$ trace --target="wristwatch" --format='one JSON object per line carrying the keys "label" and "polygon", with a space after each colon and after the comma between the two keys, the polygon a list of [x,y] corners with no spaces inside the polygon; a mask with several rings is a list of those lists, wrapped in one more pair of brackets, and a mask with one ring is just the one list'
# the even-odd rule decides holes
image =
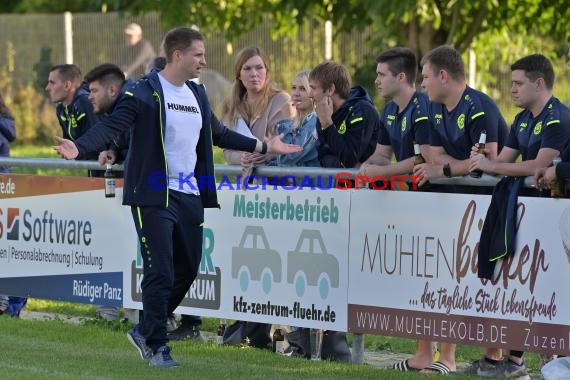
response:
{"label": "wristwatch", "polygon": [[443,165],[443,173],[445,177],[450,178],[452,177],[450,165],[451,164],[447,163]]}

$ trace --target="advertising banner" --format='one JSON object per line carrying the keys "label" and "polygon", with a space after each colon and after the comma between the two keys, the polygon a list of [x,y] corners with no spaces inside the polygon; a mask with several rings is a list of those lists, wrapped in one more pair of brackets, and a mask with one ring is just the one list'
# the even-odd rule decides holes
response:
{"label": "advertising banner", "polygon": [[[341,330],[346,330],[347,279],[349,222],[349,192],[334,190],[327,191],[301,190],[287,191],[267,190],[255,191],[229,190],[218,191],[221,209],[207,209],[205,215],[203,247],[203,256],[198,277],[177,312],[242,320]],[[138,259],[132,260],[130,289],[125,289],[134,303],[127,301],[124,306],[139,308],[141,299],[142,261],[139,254]]]}
{"label": "advertising banner", "polygon": [[[564,293],[570,282],[570,200],[519,197],[516,222],[518,230],[514,255],[496,261],[492,279],[478,278],[479,241],[491,197],[480,195],[425,193],[401,191],[334,190],[222,190],[218,192],[221,209],[206,209],[199,275],[176,312],[222,318],[452,342],[547,353],[570,354],[570,300]],[[121,206],[122,190],[120,181],[116,198],[104,198],[103,179],[14,175],[0,175],[0,294],[5,294],[142,309],[142,260],[129,207]],[[500,245],[505,237],[500,227],[491,235]]]}
{"label": "advertising banner", "polygon": [[570,282],[570,207],[569,200],[518,197],[518,230],[515,254],[502,261],[497,261],[493,278],[488,280],[478,278],[477,271],[479,240],[491,196],[402,192],[361,192],[352,198],[349,278],[348,331],[475,344],[492,347],[549,353],[570,354],[570,298],[564,296]]}
{"label": "advertising banner", "polygon": [[129,209],[121,206],[122,189],[118,187],[116,198],[104,198],[103,179],[71,177],[53,177],[14,175],[0,175],[0,293],[7,294],[104,305],[123,306],[123,272],[126,265],[126,254],[134,255],[136,251],[136,242]]}

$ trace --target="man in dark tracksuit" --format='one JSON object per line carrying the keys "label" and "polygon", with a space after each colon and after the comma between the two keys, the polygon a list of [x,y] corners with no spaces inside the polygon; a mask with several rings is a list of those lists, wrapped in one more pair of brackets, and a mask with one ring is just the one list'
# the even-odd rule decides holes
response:
{"label": "man in dark tracksuit", "polygon": [[[372,102],[371,98],[363,87],[359,86],[351,88],[352,83],[350,74],[345,66],[332,61],[326,61],[313,68],[309,76],[310,96],[315,105],[315,111],[318,118],[316,126],[319,141],[318,152],[318,158],[322,167],[341,168],[359,168],[375,151],[380,125],[379,115]],[[329,352],[327,359],[350,362],[351,358],[346,343],[346,332],[328,331],[328,342],[342,342],[322,349]],[[337,186],[354,186],[352,180],[337,184]]]}
{"label": "man in dark tracksuit", "polygon": [[[84,134],[87,130],[97,122],[98,118],[89,99],[89,89],[87,84],[82,81],[82,75],[80,70],[76,65],[70,64],[61,64],[52,67],[49,74],[48,83],[45,88],[49,95],[52,102],[56,103],[56,116],[61,127],[64,138],[74,141]],[[94,152],[82,158],[86,160],[97,160],[98,156],[98,152]],[[89,175],[95,177],[102,177],[105,171],[90,171]]]}
{"label": "man in dark tracksuit", "polygon": [[[128,84],[125,80],[124,72],[117,66],[110,63],[105,63],[95,67],[85,75],[85,80],[89,87],[89,99],[93,106],[94,112],[99,116],[104,117],[112,113],[120,97],[124,95],[124,91]],[[107,150],[100,152],[98,160],[103,165],[107,163],[113,164],[118,161],[123,161],[128,149],[128,131],[125,131],[110,143]],[[119,316],[117,306],[96,305],[97,316],[106,320],[118,320]],[[115,174],[117,178],[122,178],[122,171]]]}
{"label": "man in dark tracksuit", "polygon": [[318,156],[322,167],[357,168],[375,151],[377,138],[380,122],[378,114],[366,90],[359,86],[351,88],[351,76],[343,65],[330,61],[317,65],[311,72],[309,80],[311,89],[311,97],[314,101],[318,118],[317,127],[319,141]]}
{"label": "man in dark tracksuit", "polygon": [[[128,332],[128,338],[144,359],[148,359],[151,365],[161,367],[175,367],[180,365],[171,357],[167,344],[166,327],[167,316],[179,305],[197,275],[202,253],[202,243],[204,208],[219,207],[214,182],[213,143],[221,147],[250,152],[292,153],[298,151],[300,147],[283,144],[278,137],[265,142],[243,136],[224,127],[212,112],[203,86],[188,80],[198,77],[202,68],[206,64],[203,36],[192,28],[180,27],[168,32],[163,42],[168,64],[160,73],[153,72],[135,83],[118,102],[112,114],[104,118],[74,143],[69,140],[58,139],[59,143],[56,149],[64,158],[73,159],[95,151],[100,151],[117,134],[130,128],[130,145],[126,161],[123,204],[130,205],[139,239],[144,266],[142,286],[143,320]],[[203,180],[212,182],[202,187]]]}
{"label": "man in dark tracksuit", "polygon": [[[95,67],[85,75],[85,80],[89,86],[89,99],[93,106],[95,113],[101,117],[105,117],[113,113],[115,107],[125,92],[134,82],[130,80],[126,80],[123,72],[119,67],[111,63],[105,63]],[[107,163],[113,164],[124,160],[128,151],[128,130],[125,131],[114,138],[107,148],[107,150],[101,151],[98,156],[98,161],[103,165]],[[122,179],[122,172],[119,174]]]}

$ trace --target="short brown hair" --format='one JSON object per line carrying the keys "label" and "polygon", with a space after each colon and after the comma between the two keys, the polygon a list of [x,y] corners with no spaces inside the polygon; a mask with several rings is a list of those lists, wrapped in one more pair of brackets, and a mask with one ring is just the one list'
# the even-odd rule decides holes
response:
{"label": "short brown hair", "polygon": [[435,74],[443,69],[448,72],[451,77],[455,80],[465,80],[465,69],[463,60],[459,52],[450,45],[442,45],[427,52],[423,57],[421,61],[422,66],[429,62]]}
{"label": "short brown hair", "polygon": [[309,78],[311,80],[315,80],[319,82],[324,90],[330,89],[333,84],[334,84],[336,91],[341,98],[346,99],[348,98],[352,84],[350,74],[344,65],[331,61],[325,61],[312,69]]}
{"label": "short brown hair", "polygon": [[189,48],[195,40],[203,41],[204,39],[203,35],[198,31],[189,27],[178,27],[171,30],[165,35],[163,42],[164,51],[166,56],[167,62],[172,62],[172,56],[175,50],[183,51]]}
{"label": "short brown hair", "polygon": [[407,83],[411,85],[415,83],[417,72],[417,60],[412,50],[406,47],[397,47],[386,50],[376,57],[376,63],[386,63],[393,76],[395,76],[403,72],[406,76]]}
{"label": "short brown hair", "polygon": [[51,67],[49,72],[57,71],[62,81],[70,81],[77,85],[78,85],[82,82],[83,78],[82,74],[78,66],[73,64],[60,64]]}
{"label": "short brown hair", "polygon": [[98,80],[102,85],[106,86],[109,84],[116,84],[120,87],[124,84],[125,80],[124,72],[120,68],[114,64],[110,63],[105,63],[95,67],[85,75],[85,81],[89,84]]}
{"label": "short brown hair", "polygon": [[539,78],[543,78],[547,89],[552,90],[554,85],[555,77],[554,69],[550,60],[542,54],[531,54],[518,60],[511,65],[511,71],[520,70],[524,71],[526,77],[534,83]]}

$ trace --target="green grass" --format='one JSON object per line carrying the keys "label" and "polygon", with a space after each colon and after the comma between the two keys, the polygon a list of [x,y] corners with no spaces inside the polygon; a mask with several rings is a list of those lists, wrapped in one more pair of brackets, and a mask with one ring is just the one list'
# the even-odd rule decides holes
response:
{"label": "green grass", "polygon": [[173,355],[182,364],[183,368],[169,370],[150,368],[147,363],[143,362],[124,336],[130,325],[123,324],[120,329],[112,329],[104,325],[87,323],[80,325],[70,324],[59,320],[43,321],[21,320],[0,316],[0,330],[2,330],[2,353],[0,363],[0,372],[5,379],[134,379],[147,378],[170,379],[266,379],[270,378],[291,379],[339,379],[414,378],[367,366],[355,366],[324,361],[319,363],[275,355],[267,351],[241,347],[221,347],[210,343],[176,342],[172,343]]}
{"label": "green grass", "polygon": [[[59,158],[51,146],[29,145],[24,145],[14,144],[11,148],[11,157],[37,158]],[[11,167],[11,173],[26,174],[48,175],[52,176],[87,176],[87,170],[56,169],[42,169],[30,167]]]}
{"label": "green grass", "polygon": [[94,305],[46,300],[30,298],[26,305],[26,310],[57,314],[62,314],[79,317],[92,318],[96,316],[96,310]]}
{"label": "green grass", "polygon": [[[2,352],[0,366],[1,378],[20,379],[32,378],[34,373],[41,378],[75,378],[86,379],[99,378],[126,379],[147,376],[172,379],[187,378],[188,374],[184,369],[168,371],[168,376],[161,377],[165,372],[149,368],[140,359],[124,337],[131,324],[127,322],[112,322],[93,320],[95,309],[92,305],[30,299],[26,310],[85,317],[81,325],[65,324],[62,319],[50,321],[19,320],[0,316],[0,330],[2,334],[2,346],[11,348]],[[173,354],[185,368],[192,368],[193,377],[209,379],[271,378],[276,376],[285,379],[301,379],[305,378],[332,379],[352,378],[357,379],[377,378],[386,379],[422,379],[426,377],[418,374],[402,374],[369,366],[354,366],[337,363],[314,363],[304,360],[280,357],[267,352],[250,348],[221,347],[211,344],[200,344],[189,342],[172,342]],[[365,335],[365,346],[367,351],[380,351],[409,354],[414,354],[415,340],[381,336]],[[456,355],[457,362],[470,362],[480,357],[483,348],[477,346],[458,345]],[[533,373],[538,373],[540,360],[537,354],[527,353],[524,357],[528,367]],[[203,318],[202,330],[214,333],[218,325],[218,318]],[[348,333],[349,345],[353,336]]]}

